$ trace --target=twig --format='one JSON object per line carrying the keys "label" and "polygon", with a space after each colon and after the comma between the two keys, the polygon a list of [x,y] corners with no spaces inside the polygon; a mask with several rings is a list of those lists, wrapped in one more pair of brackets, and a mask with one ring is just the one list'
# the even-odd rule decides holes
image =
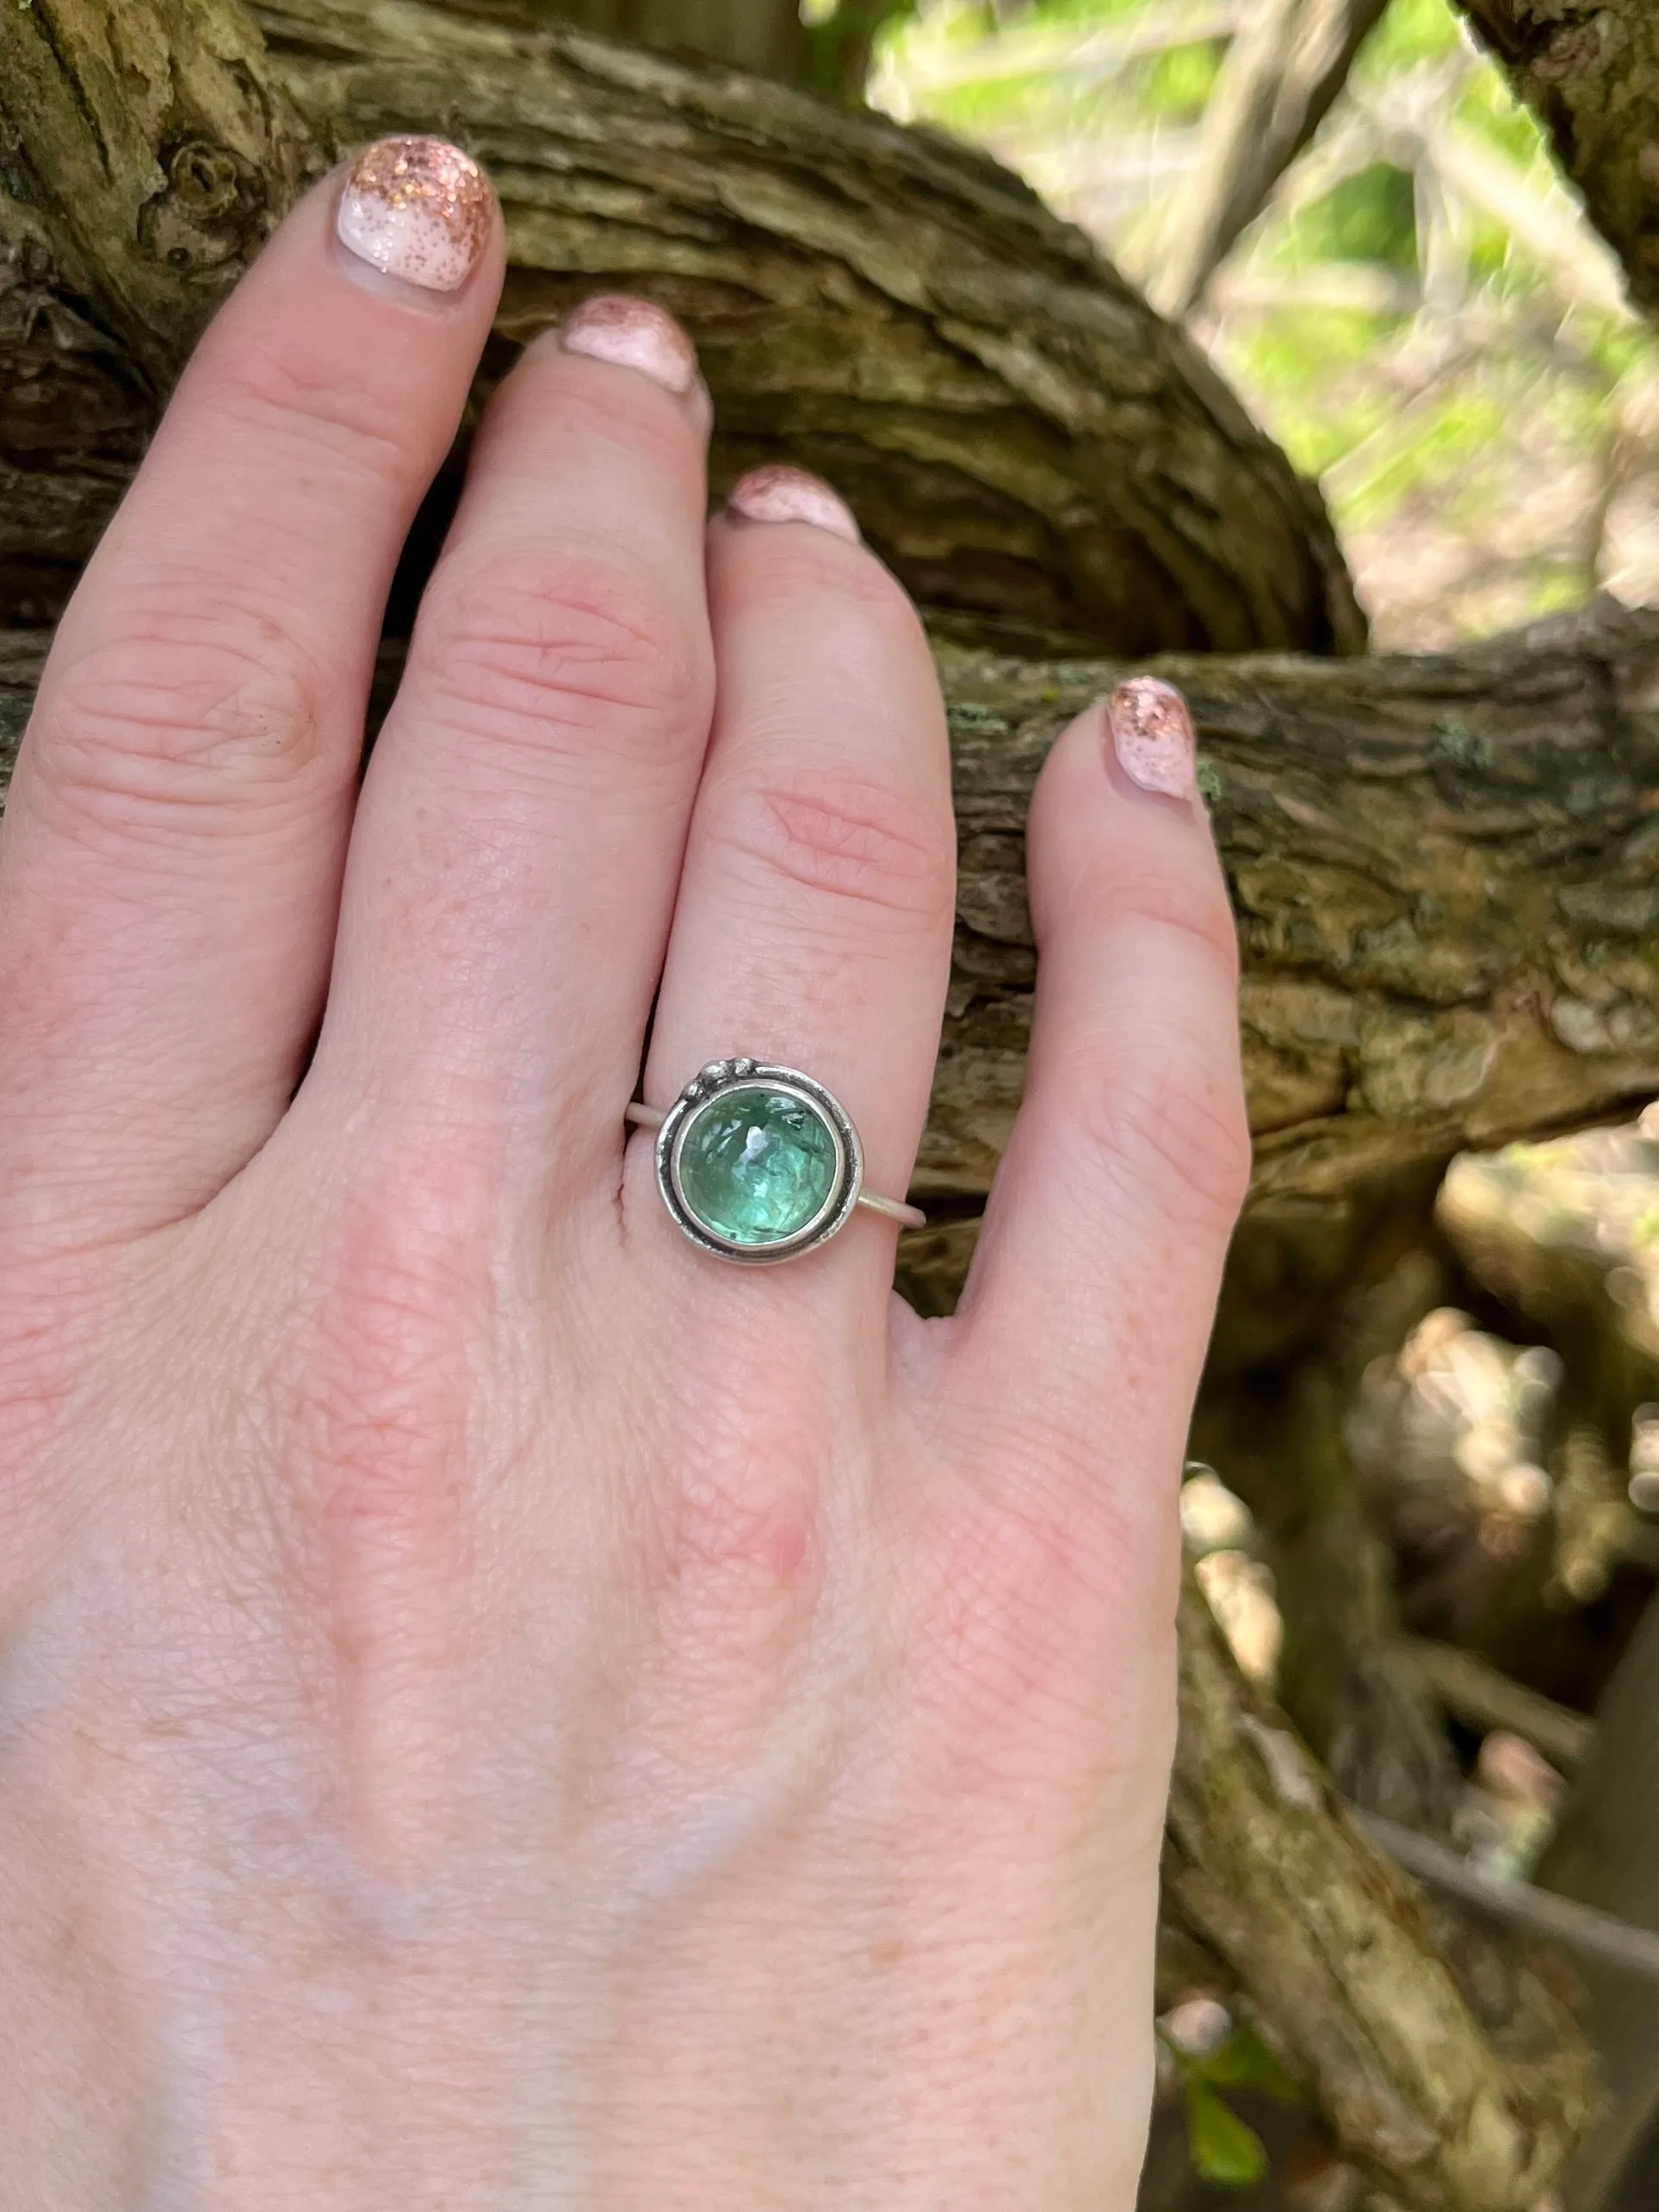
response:
{"label": "twig", "polygon": [[1263,209],[1280,177],[1309,139],[1341,89],[1359,46],[1382,13],[1383,0],[1263,0],[1231,45],[1204,116],[1201,158],[1173,206],[1165,233],[1166,254],[1150,284],[1149,295],[1164,313],[1185,314],[1235,240]]}
{"label": "twig", "polygon": [[1563,301],[1625,322],[1635,320],[1620,265],[1557,183],[1541,189],[1514,162],[1496,152],[1467,129],[1448,123],[1424,139],[1423,152],[1445,184],[1502,225],[1522,250],[1538,263]]}
{"label": "twig", "polygon": [[1503,1729],[1529,1743],[1563,1773],[1570,1775],[1582,1761],[1593,1734],[1593,1725],[1586,1717],[1520,1684],[1475,1656],[1452,1645],[1412,1638],[1407,1646],[1431,1690],[1450,1713],[1467,1724],[1483,1730]]}
{"label": "twig", "polygon": [[1087,34],[1030,28],[998,31],[967,48],[955,46],[913,59],[904,71],[910,91],[930,95],[1031,76],[1065,75],[1068,81],[1112,76],[1135,60],[1154,57],[1177,47],[1235,35],[1247,11],[1234,0],[1232,4],[1211,5],[1138,23],[1128,29]]}
{"label": "twig", "polygon": [[1417,1879],[1484,1912],[1659,1985],[1659,1934],[1526,1883],[1501,1879],[1483,1871],[1446,1846],[1386,1818],[1351,1808],[1353,1819],[1377,1847]]}

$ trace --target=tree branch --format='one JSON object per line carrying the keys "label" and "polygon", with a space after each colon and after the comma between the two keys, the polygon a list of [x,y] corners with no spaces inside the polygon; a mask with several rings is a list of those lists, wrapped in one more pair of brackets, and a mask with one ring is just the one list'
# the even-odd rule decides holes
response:
{"label": "tree branch", "polygon": [[[1258,1159],[1250,1218],[1257,1225],[1340,1219],[1402,1173],[1437,1174],[1455,1153],[1600,1118],[1659,1090],[1659,978],[1650,958],[1659,902],[1659,613],[1602,610],[1453,654],[1339,661],[1276,656],[1164,658],[1156,666],[1185,689],[1198,722],[1213,819],[1240,920],[1246,1072]],[[957,931],[944,1044],[913,1192],[944,1219],[907,1247],[919,1282],[955,1283],[1019,1100],[1037,963],[1023,883],[1024,817],[1036,771],[1061,728],[1124,674],[1124,663],[1020,659],[939,636],[937,648],[951,720],[961,855]],[[15,745],[45,648],[40,634],[0,634],[0,749]]]}
{"label": "tree branch", "polygon": [[1429,1690],[1449,1713],[1479,1732],[1502,1730],[1532,1744],[1563,1774],[1571,1775],[1584,1759],[1594,1735],[1593,1723],[1583,1715],[1512,1679],[1476,1655],[1456,1645],[1427,1639],[1408,1639],[1402,1646]]}
{"label": "tree branch", "polygon": [[1565,2010],[1535,1975],[1516,1994],[1501,2055],[1453,1975],[1445,1946],[1411,1887],[1357,1830],[1284,1719],[1239,1674],[1197,1591],[1189,1584],[1181,1606],[1181,1721],[1165,1856],[1166,1908],[1207,1945],[1246,1992],[1248,2010],[1333,2130],[1339,2153],[1397,2199],[1427,2212],[1533,2212],[1587,2122],[1596,2097],[1593,2073]]}
{"label": "tree branch", "polygon": [[[716,402],[715,490],[750,464],[784,457],[827,474],[852,502],[868,536],[921,601],[1060,629],[1130,654],[1170,647],[1358,648],[1365,629],[1323,508],[1187,341],[1014,177],[970,150],[760,78],[618,46],[495,6],[484,16],[412,0],[275,0],[251,11],[269,42],[257,81],[294,108],[328,155],[391,131],[443,129],[487,163],[503,194],[512,265],[481,390],[509,364],[519,344],[594,289],[642,289],[678,312],[694,332]],[[127,196],[94,196],[72,237],[74,70],[54,90],[51,133],[26,107],[0,47],[0,136],[32,147],[30,205],[0,203],[0,622],[16,619],[49,559],[60,591],[100,530],[132,454],[126,321],[108,320],[73,273],[82,259],[114,270],[139,253]],[[121,311],[145,321],[142,357],[154,368],[179,353],[176,302],[129,283]],[[133,175],[165,172],[170,126],[154,106],[134,126]],[[32,10],[0,9],[15,46],[22,23],[98,12],[95,0],[36,0]],[[244,23],[232,0],[193,0],[191,21]],[[122,0],[121,22],[134,40],[162,0]],[[117,418],[108,443],[96,431],[99,410]]]}
{"label": "tree branch", "polygon": [[1460,0],[1461,5],[1507,73],[1520,96],[1538,114],[1550,133],[1563,170],[1582,194],[1588,215],[1625,265],[1633,298],[1650,313],[1659,310],[1659,15],[1646,0]]}
{"label": "tree branch", "polygon": [[1490,1916],[1613,1967],[1619,1974],[1659,1987],[1659,1935],[1523,1881],[1504,1880],[1478,1867],[1449,1847],[1383,1816],[1356,1809],[1355,1823],[1379,1848],[1414,1878]]}
{"label": "tree branch", "polygon": [[[1557,1832],[1537,1871],[1537,1879],[1576,1905],[1635,1924],[1632,1947],[1659,1953],[1659,1601],[1650,1604],[1600,1701],[1592,1746],[1574,1784]],[[1591,2212],[1607,2202],[1616,2180],[1659,2115],[1659,1987],[1636,1980],[1619,1964],[1588,1965],[1587,2020],[1601,2056],[1611,2102],[1567,2176],[1566,2201],[1571,2212]]]}
{"label": "tree branch", "polygon": [[1187,313],[1241,234],[1264,209],[1278,179],[1309,141],[1341,89],[1360,46],[1382,14],[1387,0],[1261,0],[1232,41],[1204,115],[1198,161],[1174,198],[1162,228],[1163,250],[1147,290],[1160,311],[1178,317]]}
{"label": "tree branch", "polygon": [[0,241],[33,227],[50,239],[53,290],[72,294],[133,359],[154,392],[167,390],[211,312],[250,261],[307,175],[320,168],[313,140],[269,69],[257,31],[239,8],[194,6],[191,0],[149,0],[143,8],[109,7],[104,0],[34,0],[0,9],[0,116],[5,123],[0,181],[15,208],[9,225],[0,207]]}

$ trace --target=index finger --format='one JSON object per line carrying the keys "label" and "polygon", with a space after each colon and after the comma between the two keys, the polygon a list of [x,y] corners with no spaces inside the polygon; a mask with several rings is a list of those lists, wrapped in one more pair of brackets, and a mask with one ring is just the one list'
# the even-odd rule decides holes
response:
{"label": "index finger", "polygon": [[63,618],[20,761],[4,827],[5,928],[0,938],[0,1154],[15,1208],[57,1235],[137,1230],[201,1205],[258,1148],[285,1107],[319,1013],[331,951],[337,887],[362,753],[364,711],[387,592],[412,516],[453,437],[499,291],[500,224],[488,182],[461,149],[422,138],[381,142],[300,201],[211,326],[188,369],[139,475]]}

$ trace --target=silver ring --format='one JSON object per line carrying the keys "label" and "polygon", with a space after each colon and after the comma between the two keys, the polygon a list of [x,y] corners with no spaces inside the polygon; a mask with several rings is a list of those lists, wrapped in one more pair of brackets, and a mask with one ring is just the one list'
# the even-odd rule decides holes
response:
{"label": "silver ring", "polygon": [[655,1159],[658,1186],[671,1217],[684,1235],[705,1252],[746,1266],[772,1264],[815,1249],[837,1234],[858,1205],[909,1227],[925,1227],[925,1217],[917,1207],[863,1189],[863,1156],[857,1131],[842,1104],[823,1086],[797,1069],[736,1057],[709,1063],[690,1081],[665,1113],[635,1100],[626,1108],[626,1121],[656,1131]]}

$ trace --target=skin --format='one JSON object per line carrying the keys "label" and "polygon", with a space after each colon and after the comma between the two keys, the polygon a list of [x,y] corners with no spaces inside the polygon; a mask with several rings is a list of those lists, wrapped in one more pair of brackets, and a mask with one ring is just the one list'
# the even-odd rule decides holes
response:
{"label": "skin", "polygon": [[1201,805],[1136,788],[1089,714],[1058,740],[1033,806],[1030,866],[1042,973],[1027,1094],[959,1314],[923,1323],[892,1296],[893,1227],[861,1214],[829,1248],[776,1270],[722,1267],[678,1235],[622,1108],[640,1089],[661,1106],[705,1059],[742,1050],[812,1070],[858,1119],[873,1189],[902,1194],[922,1125],[947,976],[954,874],[946,742],[929,653],[904,594],[866,549],[808,521],[705,520],[706,395],[542,343],[495,398],[392,716],[360,786],[361,725],[381,607],[401,538],[455,425],[501,282],[498,222],[472,278],[441,298],[353,263],[332,235],[334,180],[296,210],[207,335],[62,626],[15,779],[0,868],[0,2202],[66,2212],[1128,2212],[1148,2122],[1157,1856],[1173,1733],[1178,1472],[1226,1239],[1246,1181],[1231,919]]}

